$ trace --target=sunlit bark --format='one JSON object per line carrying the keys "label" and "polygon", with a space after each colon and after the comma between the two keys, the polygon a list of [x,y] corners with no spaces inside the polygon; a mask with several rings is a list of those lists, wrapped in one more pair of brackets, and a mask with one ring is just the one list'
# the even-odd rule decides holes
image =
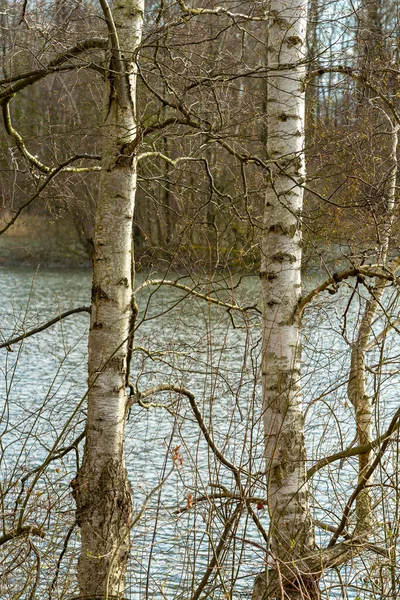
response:
{"label": "sunlit bark", "polygon": [[[268,482],[268,507],[270,519],[272,555],[276,558],[278,571],[281,563],[289,563],[314,551],[314,530],[307,497],[304,436],[304,423],[300,385],[300,321],[296,313],[301,293],[301,220],[303,196],[304,166],[304,117],[305,107],[303,82],[305,74],[307,1],[292,0],[284,3],[277,1],[271,3],[272,18],[269,31],[268,56],[267,121],[267,156],[273,163],[265,201],[264,226],[261,248],[261,276],[263,303],[263,351],[262,364],[263,386],[263,411],[265,435],[265,453]],[[290,583],[285,576],[280,583],[281,591],[266,594],[268,598],[285,596],[294,599],[319,597],[318,582],[311,574],[295,572]],[[266,587],[258,582],[254,594],[255,598],[262,598]]]}
{"label": "sunlit bark", "polygon": [[123,598],[126,568],[129,550],[129,536],[132,517],[131,492],[126,471],[124,453],[124,435],[127,401],[128,338],[135,314],[134,303],[132,299],[134,268],[132,241],[132,225],[136,186],[136,162],[135,155],[136,137],[135,92],[136,80],[135,53],[140,42],[143,19],[143,0],[117,0],[113,7],[113,15],[107,12],[107,3],[101,2],[109,30],[111,45],[111,56],[105,101],[102,157],[102,176],[97,208],[94,239],[91,321],[89,337],[89,387],[85,450],[83,464],[74,487],[77,506],[77,520],[81,528],[82,548],[78,566],[78,579],[81,597],[100,598]]}

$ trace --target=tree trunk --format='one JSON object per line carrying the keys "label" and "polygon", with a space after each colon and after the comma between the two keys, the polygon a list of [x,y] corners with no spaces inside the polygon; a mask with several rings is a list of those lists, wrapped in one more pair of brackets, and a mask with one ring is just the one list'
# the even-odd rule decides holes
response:
{"label": "tree trunk", "polygon": [[357,42],[359,53],[359,65],[360,69],[369,70],[375,66],[383,57],[385,53],[385,49],[386,41],[384,37],[384,32],[382,24],[381,11],[381,0],[362,0],[358,14],[357,38]]}
{"label": "tree trunk", "polygon": [[[271,3],[272,20],[269,29],[267,107],[267,158],[273,162],[265,201],[264,226],[261,248],[261,275],[263,306],[263,348],[262,363],[266,469],[268,476],[268,506],[270,521],[271,549],[278,571],[283,563],[290,564],[297,559],[312,553],[314,549],[314,529],[308,504],[305,463],[304,424],[300,386],[300,322],[296,312],[301,293],[301,221],[304,174],[304,81],[306,49],[305,41],[307,10],[307,0],[291,0],[287,2],[275,1]],[[267,587],[258,580],[253,598],[287,597],[292,599],[319,598],[318,581],[311,574],[296,572],[293,568],[293,578],[281,577],[278,591],[267,592]]]}
{"label": "tree trunk", "polygon": [[[368,349],[372,331],[372,325],[381,302],[388,280],[378,278],[374,287],[371,291],[371,297],[367,302],[361,321],[356,339],[352,347],[348,392],[349,399],[354,406],[357,432],[357,445],[369,444],[373,438],[373,407],[372,398],[367,394],[365,359],[366,353]],[[391,145],[388,163],[386,190],[386,206],[381,229],[377,260],[378,264],[386,265],[394,215],[396,196],[398,127],[391,125]],[[364,488],[357,497],[356,504],[356,535],[369,534],[372,530],[374,522],[371,493],[369,488]],[[368,480],[365,480],[365,473],[371,465],[374,456],[372,448],[369,452],[359,455],[358,484],[368,485]]]}
{"label": "tree trunk", "polygon": [[[315,78],[308,83],[306,90],[306,97],[305,101],[306,111],[305,115],[307,146],[308,149],[314,145],[315,139],[317,120],[317,116],[316,112],[318,107],[318,78]],[[307,41],[307,54],[308,52],[307,69],[310,72],[317,68],[318,39],[319,4],[319,0],[309,0],[308,14],[309,18]]]}
{"label": "tree trunk", "polygon": [[93,259],[93,278],[88,370],[89,389],[85,447],[82,467],[79,473],[74,487],[77,506],[77,521],[81,528],[82,547],[78,565],[78,580],[81,598],[123,598],[126,568],[129,550],[129,536],[132,518],[132,503],[124,456],[124,433],[127,403],[127,384],[130,337],[135,316],[135,304],[132,297],[134,270],[132,227],[136,186],[136,161],[135,157],[136,135],[135,95],[136,77],[135,54],[140,43],[143,20],[143,0],[116,0],[112,17],[102,4],[110,35],[111,57],[107,84],[101,182],[95,224]]}

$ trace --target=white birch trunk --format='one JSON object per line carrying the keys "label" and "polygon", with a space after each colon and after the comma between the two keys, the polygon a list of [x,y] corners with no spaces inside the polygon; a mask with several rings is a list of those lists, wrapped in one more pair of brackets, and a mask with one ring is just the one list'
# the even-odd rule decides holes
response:
{"label": "white birch trunk", "polygon": [[[263,349],[262,364],[263,386],[263,411],[265,435],[265,450],[272,553],[279,563],[289,563],[293,560],[311,554],[314,549],[314,530],[307,499],[304,435],[304,423],[300,385],[300,324],[296,311],[301,293],[301,220],[305,169],[304,164],[304,120],[305,104],[303,84],[305,73],[307,0],[289,0],[285,2],[276,0],[270,3],[272,17],[269,31],[267,105],[267,155],[274,163],[266,196],[264,218],[264,229],[261,247],[261,277],[263,304]],[[285,590],[272,595],[268,591],[265,597],[318,598],[318,584],[311,575],[297,573],[294,586],[283,579],[281,584]],[[253,598],[262,598],[266,592],[259,578],[254,591]]]}
{"label": "white birch trunk", "polygon": [[[78,523],[81,527],[82,547],[78,565],[78,581],[82,598],[123,598],[126,568],[129,551],[129,536],[132,518],[132,503],[124,456],[124,435],[127,402],[126,385],[128,362],[128,337],[136,314],[132,297],[134,270],[132,225],[136,186],[136,161],[134,155],[135,140],[137,131],[135,109],[136,80],[135,53],[140,42],[143,20],[143,0],[115,0],[113,9],[114,32],[111,36],[112,54],[106,94],[105,123],[103,132],[102,171],[95,226],[93,268],[92,308],[89,338],[89,386],[85,449],[82,468],[78,475],[75,490]],[[111,19],[108,19],[109,31],[113,28]]]}

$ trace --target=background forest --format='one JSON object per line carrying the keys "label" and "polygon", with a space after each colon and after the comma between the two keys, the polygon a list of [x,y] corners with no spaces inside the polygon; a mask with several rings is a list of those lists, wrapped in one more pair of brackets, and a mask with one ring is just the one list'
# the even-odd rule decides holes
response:
{"label": "background forest", "polygon": [[1,372],[0,597],[9,600],[41,598],[79,600],[250,598],[257,600],[395,599],[400,597],[399,530],[399,280],[398,133],[400,125],[400,4],[390,0],[333,1],[309,0],[158,2],[92,0],[0,1],[1,79],[0,187],[0,364]]}
{"label": "background forest", "polygon": [[[137,260],[148,264],[164,260],[173,265],[187,267],[206,262],[222,268],[231,264],[256,270],[265,184],[265,122],[267,22],[252,22],[249,32],[245,20],[237,24],[214,14],[179,24],[180,5],[146,5],[145,38],[142,43],[138,89],[138,116],[142,133],[142,152],[160,152],[179,162],[173,164],[151,155],[141,161],[135,213],[135,239]],[[385,118],[373,103],[380,93],[394,99],[397,91],[398,3],[366,2],[356,8],[343,2],[335,5],[313,2],[309,8],[307,69],[314,75],[307,86],[307,182],[305,198],[304,230],[307,252],[318,265],[318,247],[338,245],[353,253],[368,245],[379,214],[379,202],[387,176],[387,139]],[[75,155],[84,154],[99,158],[103,132],[102,51],[96,48],[64,71],[40,76],[35,85],[22,89],[10,105],[12,124],[26,142],[29,152],[45,164],[58,165]],[[92,159],[78,174],[61,172],[23,213],[31,218],[23,218],[2,238],[3,256],[10,261],[80,264],[90,261],[97,187],[100,180]],[[104,25],[96,3],[70,2],[28,4],[21,22],[21,7],[6,2],[2,11],[2,65],[4,82],[22,73],[43,69],[52,56],[84,38],[104,35]],[[17,151],[17,139],[4,129],[1,158],[3,220],[37,191],[37,181]],[[361,81],[340,72],[340,67],[365,70],[376,93],[366,90]],[[192,121],[188,126],[180,110],[180,104],[190,107]],[[264,10],[264,3],[253,3],[245,8],[251,13]]]}

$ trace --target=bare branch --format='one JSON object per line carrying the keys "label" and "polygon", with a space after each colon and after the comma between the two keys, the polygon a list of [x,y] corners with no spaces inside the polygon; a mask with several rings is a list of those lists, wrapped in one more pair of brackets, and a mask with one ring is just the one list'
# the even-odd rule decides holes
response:
{"label": "bare branch", "polygon": [[361,83],[375,93],[388,107],[392,113],[396,122],[400,125],[400,115],[397,110],[395,105],[386,94],[385,94],[368,80],[366,75],[361,71],[345,65],[339,65],[335,66],[322,68],[309,72],[305,80],[305,85],[315,77],[324,75],[326,73],[337,73],[349,76],[354,80]]}
{"label": "bare branch", "polygon": [[50,588],[51,592],[56,586],[57,582],[60,571],[62,560],[68,548],[68,544],[72,534],[74,530],[77,525],[76,521],[69,529],[63,543],[63,546],[58,559],[55,572]]}
{"label": "bare branch", "polygon": [[386,436],[379,451],[372,464],[364,474],[359,483],[353,492],[348,501],[344,510],[342,519],[337,529],[330,542],[328,547],[334,546],[338,537],[346,526],[351,507],[355,500],[366,484],[376,468],[379,464],[384,453],[390,441],[391,436],[399,426],[397,422],[400,416],[400,409],[398,409],[395,414],[386,433]]}
{"label": "bare branch", "polygon": [[[43,173],[49,174],[49,178],[40,186],[39,191],[19,210],[21,211],[35,199],[47,185],[51,179],[61,171],[72,173],[86,173],[100,170],[100,167],[90,167],[68,168],[67,165],[76,160],[87,158],[98,160],[102,159],[97,155],[91,155],[81,154],[71,157],[55,168],[51,168],[43,163],[34,155],[29,152],[22,137],[12,124],[9,104],[10,104],[11,97],[6,101],[1,103],[5,128],[8,134],[15,139],[18,148],[24,157],[36,168]],[[1,230],[0,235],[4,232]]]}
{"label": "bare branch", "polygon": [[400,325],[400,317],[391,322],[389,322],[387,326],[377,335],[371,341],[366,347],[366,351],[370,351],[372,349],[382,341],[384,340],[391,329],[397,329],[398,325]]}
{"label": "bare branch", "polygon": [[24,527],[19,527],[4,534],[0,538],[0,546],[3,545],[9,541],[25,535],[29,535],[31,534],[37,536],[41,538],[45,538],[45,534],[43,530],[33,526],[22,526]]}
{"label": "bare branch", "polygon": [[[70,445],[60,448],[52,455],[51,455],[49,459],[46,459],[46,467],[49,463],[61,458],[73,450],[76,450],[80,442],[84,439],[86,433],[84,430]],[[39,465],[39,466],[25,474],[21,479],[21,482],[24,484],[29,477],[38,472],[42,469],[43,465]]]}
{"label": "bare branch", "polygon": [[378,446],[384,441],[389,439],[391,435],[400,428],[400,408],[395,414],[387,431],[376,439],[369,443],[350,448],[321,459],[310,468],[307,472],[307,479],[309,479],[318,471],[329,464],[347,458],[369,452],[372,449]]}
{"label": "bare branch", "polygon": [[241,511],[241,507],[240,504],[226,522],[226,523],[219,542],[216,548],[212,546],[213,552],[213,556],[199,585],[190,600],[198,600],[201,595],[203,590],[212,574],[217,566],[220,557],[232,528],[239,518]]}
{"label": "bare branch", "polygon": [[230,304],[202,293],[198,292],[192,288],[176,281],[161,279],[157,279],[153,280],[147,280],[138,286],[134,293],[135,295],[143,289],[151,285],[159,286],[164,285],[171,286],[184,291],[193,296],[207,301],[230,310],[237,310],[241,312],[252,310],[261,313],[260,309],[255,305],[244,307],[234,304]]}
{"label": "bare branch", "polygon": [[16,337],[1,343],[0,344],[0,349],[10,346],[19,342],[29,337],[46,329],[59,322],[63,319],[73,314],[84,312],[91,313],[91,308],[87,306],[77,307],[77,308],[66,311],[55,317],[49,321],[40,326],[30,330]]}
{"label": "bare branch", "polygon": [[[59,54],[53,59],[40,71],[26,74],[22,79],[19,77],[18,81],[14,83],[1,92],[0,93],[0,105],[8,101],[15,94],[42,79],[68,60],[88,50],[102,49],[103,51],[106,47],[107,39],[105,38],[94,37],[83,40],[65,51]],[[0,81],[0,85],[8,83],[7,79],[5,79]]]}
{"label": "bare branch", "polygon": [[157,393],[165,391],[172,391],[187,397],[191,406],[192,410],[202,432],[211,450],[220,462],[237,475],[240,471],[240,469],[226,459],[222,452],[216,447],[212,438],[205,424],[202,416],[196,402],[195,397],[190,391],[183,387],[175,385],[166,384],[162,384],[148,389],[143,392],[137,392],[131,399],[130,406],[137,403],[144,398]]}
{"label": "bare branch", "polygon": [[343,281],[353,277],[361,276],[370,277],[377,277],[391,281],[395,281],[395,272],[399,267],[398,263],[394,263],[386,267],[379,265],[366,265],[354,266],[339,273],[334,273],[333,276],[315,288],[300,300],[297,309],[297,314],[301,316],[307,304],[311,302],[315,297],[321,293],[330,289]]}
{"label": "bare branch", "polygon": [[111,54],[112,58],[111,63],[111,75],[112,77],[116,72],[119,76],[123,76],[124,72],[124,64],[121,53],[119,39],[117,29],[114,21],[113,14],[107,0],[99,0],[104,15],[108,30],[109,34],[109,38],[111,43]]}
{"label": "bare branch", "polygon": [[[238,501],[242,501],[243,497],[239,494],[232,493],[228,490],[220,493],[214,493],[198,496],[191,499],[190,504],[176,509],[173,514],[181,514],[195,507],[197,504],[208,501],[208,502],[212,501],[216,499],[233,499]],[[246,503],[250,503],[261,504],[266,505],[266,499],[259,497],[246,497],[245,499]]]}
{"label": "bare branch", "polygon": [[265,10],[263,16],[253,16],[248,14],[240,13],[233,13],[222,6],[218,6],[213,9],[201,8],[191,8],[185,4],[184,0],[178,0],[179,5],[182,11],[183,12],[188,15],[197,16],[206,14],[219,15],[225,15],[234,20],[240,19],[242,20],[255,22],[266,21],[271,17]]}
{"label": "bare branch", "polygon": [[[44,77],[49,74],[64,71],[68,71],[76,69],[78,67],[74,64],[70,63],[68,64],[55,66],[53,67],[38,69],[12,76],[4,78],[0,80],[0,86],[3,86],[8,83],[12,83],[27,79],[33,77],[39,76],[40,78]],[[85,63],[84,65],[80,64],[79,69],[83,66],[90,68],[93,66],[96,70],[102,67],[92,65],[91,63]]]}

